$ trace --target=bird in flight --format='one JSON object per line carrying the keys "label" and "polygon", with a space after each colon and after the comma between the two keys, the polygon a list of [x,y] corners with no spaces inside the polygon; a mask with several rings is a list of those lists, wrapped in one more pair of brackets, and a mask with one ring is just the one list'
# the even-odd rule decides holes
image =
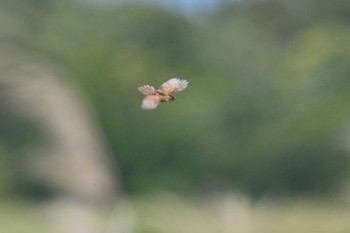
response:
{"label": "bird in flight", "polygon": [[142,100],[141,108],[142,108],[146,110],[152,110],[156,108],[160,102],[170,102],[175,100],[174,96],[170,95],[175,92],[184,90],[188,85],[188,81],[183,79],[181,80],[177,78],[171,78],[160,86],[157,90],[152,86],[148,85],[144,85],[137,88],[143,94],[147,96]]}

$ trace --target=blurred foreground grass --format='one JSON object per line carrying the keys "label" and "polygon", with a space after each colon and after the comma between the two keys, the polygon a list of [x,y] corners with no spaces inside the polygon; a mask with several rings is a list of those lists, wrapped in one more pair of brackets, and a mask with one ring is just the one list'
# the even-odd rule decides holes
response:
{"label": "blurred foreground grass", "polygon": [[40,207],[31,203],[27,203],[22,201],[8,201],[5,203],[3,199],[0,203],[0,232],[17,233],[23,232],[30,233],[34,233],[49,232],[50,226],[49,228],[48,222],[44,220],[45,216]]}
{"label": "blurred foreground grass", "polygon": [[[329,202],[301,200],[292,200],[280,202],[264,201],[253,203],[241,196],[229,195],[209,199],[195,200],[176,196],[169,194],[139,197],[126,201],[127,205],[119,205],[119,210],[109,219],[101,219],[104,223],[112,225],[121,224],[125,227],[117,227],[119,231],[105,231],[112,232],[161,233],[192,233],[196,232],[207,233],[217,232],[254,233],[262,232],[271,233],[301,233],[305,232],[330,233],[345,233],[350,232],[350,206]],[[54,228],[50,231],[50,223],[45,215],[43,206],[27,203],[12,201],[1,204],[0,213],[0,231],[9,233],[54,232]],[[113,229],[110,225],[105,229]]]}

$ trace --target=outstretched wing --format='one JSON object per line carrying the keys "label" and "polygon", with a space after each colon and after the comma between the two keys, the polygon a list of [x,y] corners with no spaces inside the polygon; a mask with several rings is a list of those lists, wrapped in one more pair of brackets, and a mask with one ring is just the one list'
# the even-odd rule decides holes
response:
{"label": "outstretched wing", "polygon": [[143,109],[147,110],[151,110],[156,108],[160,102],[160,97],[155,95],[147,95],[143,100],[141,106]]}
{"label": "outstretched wing", "polygon": [[172,78],[161,85],[159,89],[164,92],[168,94],[171,94],[173,92],[181,91],[185,89],[188,85],[188,81],[186,80],[181,80],[177,78]]}
{"label": "outstretched wing", "polygon": [[146,85],[138,87],[138,90],[145,95],[154,95],[156,92],[156,90],[154,89],[155,88],[149,85]]}

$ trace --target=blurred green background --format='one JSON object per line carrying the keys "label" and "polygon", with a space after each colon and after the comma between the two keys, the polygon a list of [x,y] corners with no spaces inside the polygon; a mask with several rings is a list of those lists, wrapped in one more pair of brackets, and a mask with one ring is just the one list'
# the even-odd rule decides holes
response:
{"label": "blurred green background", "polygon": [[[256,200],[266,197],[335,197],[341,195],[349,196],[350,132],[350,2],[346,0],[306,0],[302,1],[270,0],[213,1],[211,7],[188,12],[169,6],[134,1],[119,3],[70,0],[0,0],[0,63],[2,68],[0,89],[0,167],[0,188],[5,199],[15,195],[46,198],[56,191],[40,180],[29,180],[18,165],[24,163],[36,155],[25,151],[47,146],[53,139],[48,139],[43,124],[20,111],[8,99],[12,84],[8,74],[28,63],[34,62],[57,73],[84,96],[84,101],[112,158],[111,170],[123,193],[130,195],[143,195],[163,191],[184,195],[209,195],[213,193],[236,191]],[[146,84],[157,86],[173,76],[189,80],[189,88],[176,95],[176,102],[161,105],[154,111],[144,111],[139,107],[143,97],[137,90],[138,86]]]}
{"label": "blurred green background", "polygon": [[[97,117],[121,171],[122,184],[128,192],[140,193],[151,190],[164,189],[179,192],[195,192],[204,189],[225,189],[236,188],[254,196],[269,193],[299,194],[313,192],[319,194],[332,190],[348,180],[349,153],[346,149],[349,119],[350,87],[350,4],[346,1],[245,1],[219,6],[213,11],[189,16],[153,5],[128,4],[105,6],[93,5],[77,1],[34,0],[30,1],[12,1],[1,0],[2,18],[1,22],[2,46],[12,46],[31,59],[44,60],[64,70],[86,95]],[[139,108],[142,97],[135,88],[146,83],[157,86],[169,78],[177,76],[186,79],[191,83],[187,91],[178,94],[178,100],[172,104],[162,105],[155,111],[144,111]],[[40,134],[21,121],[2,112],[2,153],[8,156],[29,143],[41,143],[31,136]]]}

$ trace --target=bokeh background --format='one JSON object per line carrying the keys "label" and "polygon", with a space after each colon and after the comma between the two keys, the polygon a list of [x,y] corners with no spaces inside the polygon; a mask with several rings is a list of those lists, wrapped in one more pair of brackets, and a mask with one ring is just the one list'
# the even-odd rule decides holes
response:
{"label": "bokeh background", "polygon": [[[59,0],[0,0],[0,231],[9,233],[32,232],[118,232],[154,233],[181,232],[322,232],[343,233],[350,232],[350,51],[350,2],[346,0],[277,0],[175,1]],[[189,88],[178,94],[175,102],[161,105],[154,111],[144,111],[139,107],[143,96],[137,90],[138,86],[146,84],[158,86],[172,76],[189,80]]]}

